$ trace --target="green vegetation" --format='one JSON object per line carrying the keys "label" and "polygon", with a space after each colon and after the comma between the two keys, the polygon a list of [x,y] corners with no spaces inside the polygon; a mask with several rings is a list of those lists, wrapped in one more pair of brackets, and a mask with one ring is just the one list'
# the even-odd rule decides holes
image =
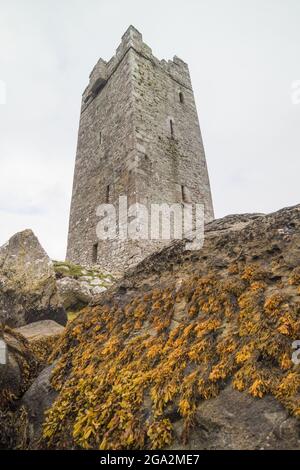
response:
{"label": "green vegetation", "polygon": [[82,314],[86,306],[87,305],[82,302],[78,302],[75,309],[74,306],[72,309],[68,310],[67,311],[68,322],[70,322],[74,320],[78,315]]}
{"label": "green vegetation", "polygon": [[110,274],[105,274],[95,267],[91,268],[85,267],[78,265],[65,261],[66,262],[58,261],[53,261],[55,273],[62,277],[72,277],[76,279],[84,276],[92,278],[101,279],[107,279],[112,282],[115,278]]}

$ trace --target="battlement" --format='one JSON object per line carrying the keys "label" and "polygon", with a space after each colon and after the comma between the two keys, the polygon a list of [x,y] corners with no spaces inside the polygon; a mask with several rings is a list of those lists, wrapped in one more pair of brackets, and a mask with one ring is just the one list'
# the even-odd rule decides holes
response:
{"label": "battlement", "polygon": [[161,68],[175,80],[184,87],[191,88],[191,83],[188,65],[183,60],[176,56],[171,60],[166,61],[165,59],[159,60],[153,55],[152,50],[148,45],[144,43],[142,35],[135,27],[131,25],[122,36],[121,42],[116,51],[115,55],[107,62],[101,58],[99,60],[90,74],[89,79],[89,84],[83,94],[83,102],[87,105],[98,93],[102,89],[113,74],[129,50],[134,50],[134,51],[150,61],[156,66]]}

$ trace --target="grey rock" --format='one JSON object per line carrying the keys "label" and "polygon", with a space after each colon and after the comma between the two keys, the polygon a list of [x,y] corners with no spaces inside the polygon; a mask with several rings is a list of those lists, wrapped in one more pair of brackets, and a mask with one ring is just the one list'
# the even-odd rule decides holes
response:
{"label": "grey rock", "polygon": [[37,365],[29,349],[26,339],[7,329],[3,334],[0,330],[0,337],[6,347],[5,361],[0,364],[0,449],[12,449],[19,445],[23,448],[26,437],[27,420],[25,412],[21,407],[17,409],[17,402],[29,386],[37,371]]}
{"label": "grey rock", "polygon": [[57,285],[60,297],[62,301],[63,305],[66,309],[75,308],[79,304],[89,304],[97,294],[98,295],[106,290],[107,287],[101,286],[101,279],[92,279],[87,276],[85,276],[78,279],[76,279],[69,277],[65,277],[57,280]]}
{"label": "grey rock", "polygon": [[7,353],[7,360],[6,364],[0,364],[0,385],[2,390],[8,390],[16,396],[19,396],[21,393],[22,377],[20,368],[16,358],[12,353]]}
{"label": "grey rock", "polygon": [[96,286],[91,289],[92,297],[96,296],[106,291],[107,289],[106,287],[102,286]]}
{"label": "grey rock", "polygon": [[57,393],[51,385],[50,380],[52,372],[55,366],[55,363],[50,366],[46,367],[39,375],[24,395],[22,399],[21,403],[26,409],[28,417],[28,426],[29,448],[35,448],[41,437],[45,411],[49,409],[53,403],[57,395]]}
{"label": "grey rock", "polygon": [[35,375],[37,371],[37,366],[38,366],[32,353],[29,349],[29,345],[26,339],[11,330],[6,330],[4,333],[2,338],[6,345],[7,351],[6,357],[7,359],[5,364],[0,364],[0,390],[5,390],[12,394],[15,398],[19,398],[25,391],[30,381]]}
{"label": "grey rock", "polygon": [[67,320],[66,314],[58,296],[53,265],[51,261],[42,247],[34,234],[31,230],[26,230],[16,234],[5,245],[0,248],[0,322],[11,327],[18,327],[36,321],[46,319],[51,319],[61,324],[65,324]]}
{"label": "grey rock", "polygon": [[15,331],[25,337],[29,342],[33,342],[47,337],[57,336],[63,334],[65,328],[61,325],[51,320],[44,320],[32,323],[19,328],[15,329]]}
{"label": "grey rock", "polygon": [[[232,276],[234,280],[240,281],[240,274],[246,266],[255,261],[264,268],[264,274],[272,289],[284,294],[288,293],[290,306],[295,306],[299,314],[299,285],[291,286],[289,281],[292,270],[300,264],[300,246],[299,242],[300,226],[300,205],[265,216],[255,215],[231,216],[209,224],[204,249],[194,252],[186,252],[181,241],[147,258],[96,301],[94,305],[116,305],[125,309],[135,299],[143,299],[145,294],[159,290],[170,289],[175,296],[180,290],[181,286],[191,282],[194,276],[206,276],[210,274],[224,278],[228,277],[228,268],[240,262],[238,273]],[[220,382],[220,388],[225,387],[216,398],[198,402],[195,425],[190,434],[188,444],[184,445],[180,439],[185,424],[179,415],[177,397],[163,413],[172,421],[176,435],[171,449],[300,449],[300,420],[291,416],[278,400],[268,395],[261,398],[254,398],[245,392],[241,393],[231,388],[232,374],[226,378],[226,382]],[[184,327],[190,324],[187,297],[177,299],[169,331],[180,324]],[[147,317],[140,329],[132,330],[124,342],[124,350],[130,341],[139,336],[143,338],[145,334],[155,336],[160,334]],[[214,343],[224,334],[235,332],[233,328],[237,326],[234,319],[223,318],[223,323],[214,334]],[[72,426],[57,436],[57,449],[68,444],[73,447]],[[65,370],[63,380],[67,381],[71,378],[78,352],[75,345],[75,353],[71,352],[71,360]],[[98,339],[93,327],[85,330],[84,341],[86,345]],[[146,397],[143,405],[145,412],[141,419],[150,416],[152,404]],[[198,366],[187,359],[186,371],[187,375]],[[81,410],[80,405],[73,404],[76,414]],[[277,366],[274,373],[284,374]],[[101,374],[103,362],[98,367]],[[97,368],[94,375],[97,379]],[[188,288],[186,294],[191,293]]]}
{"label": "grey rock", "polygon": [[182,424],[179,420],[174,426],[177,431],[177,438],[172,445],[172,449],[209,450],[253,450],[274,449],[279,450],[300,449],[300,423],[298,419],[290,416],[280,403],[271,396],[267,396],[261,399],[253,397],[245,393],[238,392],[229,385],[215,398],[201,402],[198,408],[196,419],[197,423],[190,436],[188,446],[181,445],[179,434],[182,429]]}
{"label": "grey rock", "polygon": [[66,277],[57,280],[57,286],[60,297],[63,304],[64,308],[68,309],[74,307],[79,303],[83,303],[88,304],[91,299],[91,292],[89,284],[85,281],[78,280],[70,277]]}

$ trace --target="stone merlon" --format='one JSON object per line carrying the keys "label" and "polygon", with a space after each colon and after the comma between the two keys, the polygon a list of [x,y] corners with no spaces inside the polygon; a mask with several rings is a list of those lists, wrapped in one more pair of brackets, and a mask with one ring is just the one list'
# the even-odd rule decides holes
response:
{"label": "stone merlon", "polygon": [[185,86],[191,87],[188,65],[181,59],[175,55],[172,60],[158,60],[152,53],[152,49],[144,43],[142,35],[135,27],[131,25],[122,36],[121,44],[118,47],[114,56],[107,63],[104,59],[100,58],[90,74],[89,84],[83,94],[83,100],[85,104],[94,98],[117,68],[119,64],[130,49],[133,49],[151,61],[157,66],[161,67],[176,79],[182,81]]}

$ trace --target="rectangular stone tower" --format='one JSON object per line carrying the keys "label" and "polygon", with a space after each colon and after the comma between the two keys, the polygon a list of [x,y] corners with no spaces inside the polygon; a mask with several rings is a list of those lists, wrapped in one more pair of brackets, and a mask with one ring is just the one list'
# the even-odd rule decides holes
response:
{"label": "rectangular stone tower", "polygon": [[151,50],[143,41],[142,35],[131,25],[123,36],[115,56],[108,62],[100,59],[91,73],[89,84],[83,94],[69,227],[67,259],[75,263],[86,265],[99,265],[105,270],[111,272],[122,272],[162,246],[166,242],[150,240],[99,240],[95,230],[100,217],[96,213],[98,205],[106,203],[117,205],[120,196],[128,196],[128,205],[138,202],[147,206],[152,203],[195,203],[204,205],[206,222],[212,220],[214,216],[208,173],[195,102],[187,64],[177,57],[167,62],[154,57]]}

